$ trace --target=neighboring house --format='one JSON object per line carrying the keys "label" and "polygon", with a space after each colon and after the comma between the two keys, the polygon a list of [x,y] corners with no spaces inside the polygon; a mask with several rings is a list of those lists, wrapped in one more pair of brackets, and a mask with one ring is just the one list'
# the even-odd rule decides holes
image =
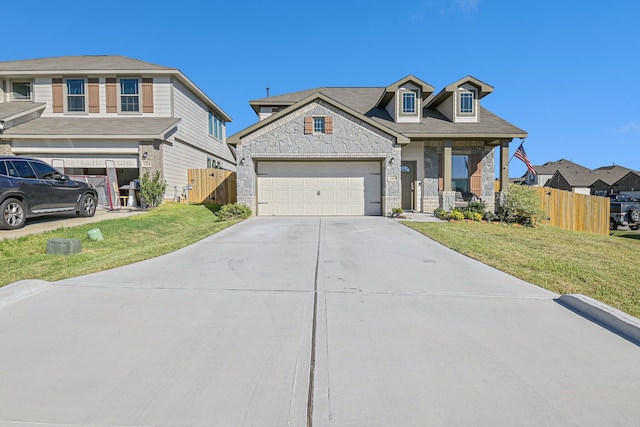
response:
{"label": "neighboring house", "polygon": [[565,159],[561,159],[558,161],[547,162],[542,165],[534,166],[535,174],[528,171],[522,176],[523,180],[527,185],[534,186],[545,186],[547,183],[554,175],[557,171],[561,171],[564,175],[588,173],[592,170],[585,167]]}
{"label": "neighboring house", "polygon": [[50,58],[0,62],[0,120],[4,120],[4,130],[0,137],[0,153],[31,156],[64,167],[65,173],[72,175],[105,175],[107,160],[114,162],[120,184],[126,184],[148,172],[160,171],[168,186],[165,198],[173,198],[175,187],[182,189],[187,184],[187,169],[213,167],[234,170],[236,162],[233,151],[226,142],[226,123],[232,120],[222,109],[179,70],[121,56],[70,56]]}
{"label": "neighboring house", "polygon": [[[564,159],[557,162],[548,162],[541,166],[534,166],[536,172],[541,171],[540,176],[545,177],[537,182],[545,181],[544,186],[583,194],[603,196],[609,194],[616,194],[620,192],[631,192],[640,191],[640,173],[619,165],[605,166],[592,170]],[[524,177],[529,185],[540,185],[531,183],[533,174],[527,173]],[[547,174],[553,170],[555,170],[548,180],[543,174]]]}
{"label": "neighboring house", "polygon": [[413,76],[408,76],[386,87],[319,88],[255,100],[250,102],[260,121],[230,137],[229,143],[236,146],[239,161],[237,170],[238,202],[248,205],[259,215],[389,215],[394,208],[432,213],[435,208],[451,209],[459,196],[468,200],[474,196],[483,200],[491,210],[495,208],[494,174],[496,146],[500,155],[501,188],[507,188],[509,145],[513,138],[525,138],[527,133],[481,107],[481,99],[493,91],[492,87],[470,76],[452,83],[436,95],[432,86]]}

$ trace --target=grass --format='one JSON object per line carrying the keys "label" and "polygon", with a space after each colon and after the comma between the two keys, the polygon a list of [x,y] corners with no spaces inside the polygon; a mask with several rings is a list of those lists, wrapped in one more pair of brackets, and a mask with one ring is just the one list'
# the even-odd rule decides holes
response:
{"label": "grass", "polygon": [[[24,279],[39,279],[53,281],[82,275],[117,267],[147,259],[171,252],[191,244],[230,226],[239,221],[219,221],[213,212],[220,207],[216,206],[186,205],[170,203],[163,205],[144,214],[47,232],[20,238],[0,241],[0,287]],[[46,241],[53,238],[77,238],[82,240],[82,253],[69,255],[46,255]],[[102,242],[88,240],[87,231],[98,227],[105,238]]]}
{"label": "grass", "polygon": [[581,293],[640,318],[640,265],[636,260],[640,253],[640,233],[617,231],[610,236],[576,232],[549,226],[533,228],[469,222],[426,223],[404,222],[409,227],[463,254],[531,283],[559,294]]}

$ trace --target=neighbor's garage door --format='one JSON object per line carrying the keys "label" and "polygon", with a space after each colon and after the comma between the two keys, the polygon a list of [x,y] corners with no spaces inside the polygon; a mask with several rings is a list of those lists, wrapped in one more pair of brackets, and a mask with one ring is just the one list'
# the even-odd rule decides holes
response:
{"label": "neighbor's garage door", "polygon": [[289,162],[259,161],[257,167],[257,179],[258,215],[381,215],[381,191],[380,162]]}

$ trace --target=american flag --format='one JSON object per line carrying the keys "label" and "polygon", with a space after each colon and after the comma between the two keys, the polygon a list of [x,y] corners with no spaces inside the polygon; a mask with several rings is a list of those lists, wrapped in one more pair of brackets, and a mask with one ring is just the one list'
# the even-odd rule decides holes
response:
{"label": "american flag", "polygon": [[515,152],[514,156],[524,162],[527,167],[528,171],[534,175],[536,175],[536,172],[534,168],[529,160],[525,151],[523,147],[523,141]]}

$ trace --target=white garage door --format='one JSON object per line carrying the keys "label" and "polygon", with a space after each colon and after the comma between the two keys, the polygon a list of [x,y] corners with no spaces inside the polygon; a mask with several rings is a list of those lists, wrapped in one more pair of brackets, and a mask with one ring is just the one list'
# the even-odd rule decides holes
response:
{"label": "white garage door", "polygon": [[381,215],[381,187],[380,162],[291,162],[259,161],[257,167],[257,181],[258,215]]}

